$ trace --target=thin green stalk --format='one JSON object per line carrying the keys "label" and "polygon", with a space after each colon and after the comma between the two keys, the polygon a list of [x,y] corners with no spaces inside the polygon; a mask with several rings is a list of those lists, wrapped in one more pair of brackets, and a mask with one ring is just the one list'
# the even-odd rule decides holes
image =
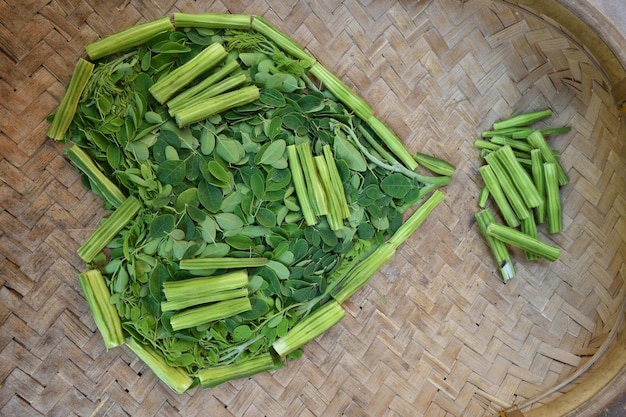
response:
{"label": "thin green stalk", "polygon": [[64,95],[54,115],[50,126],[47,132],[47,136],[55,140],[63,140],[76,112],[82,93],[90,78],[94,69],[94,64],[85,60],[80,58],[77,63]]}
{"label": "thin green stalk", "polygon": [[114,54],[136,46],[144,44],[147,40],[160,33],[173,30],[173,24],[167,16],[144,23],[139,24],[113,34],[87,45],[85,49],[90,59],[95,60],[105,56]]}
{"label": "thin green stalk", "polygon": [[259,16],[254,16],[251,23],[251,28],[263,35],[279,47],[284,52],[300,60],[305,68],[311,67],[315,61],[315,59],[290,38],[286,35],[277,29],[265,19]]}

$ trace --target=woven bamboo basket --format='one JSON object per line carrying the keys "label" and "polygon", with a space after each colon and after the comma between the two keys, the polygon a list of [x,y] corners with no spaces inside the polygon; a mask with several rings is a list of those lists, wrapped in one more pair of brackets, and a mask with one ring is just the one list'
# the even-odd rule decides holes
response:
{"label": "woven bamboo basket", "polygon": [[[623,35],[587,3],[571,1],[426,0],[232,1],[60,0],[0,1],[0,385],[0,414],[8,416],[70,415],[89,416],[529,416],[593,415],[626,390],[626,335],[624,328],[626,233],[626,131],[623,120],[626,98],[626,55]],[[178,11],[260,14],[290,36],[372,105],[378,117],[390,125],[411,151],[421,150],[450,160],[458,169],[452,183],[444,189],[446,200],[367,286],[344,304],[348,313],[340,323],[305,347],[303,357],[278,371],[228,383],[209,390],[196,389],[181,395],[171,392],[126,347],[105,350],[75,276],[85,268],[75,251],[103,215],[100,201],[82,186],[77,172],[63,156],[63,146],[46,138],[47,116],[56,108],[78,58],[84,55],[84,45],[112,32]],[[477,169],[481,163],[472,141],[495,121],[517,111],[549,107],[555,110],[551,125],[570,125],[573,131],[554,139],[571,182],[563,188],[564,233],[545,237],[562,248],[561,259],[554,263],[517,261],[518,276],[503,285],[473,220],[481,183]]]}

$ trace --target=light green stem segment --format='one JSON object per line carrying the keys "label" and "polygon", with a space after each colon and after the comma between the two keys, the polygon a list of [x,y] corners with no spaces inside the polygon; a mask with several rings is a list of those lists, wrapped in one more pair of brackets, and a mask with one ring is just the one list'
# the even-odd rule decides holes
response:
{"label": "light green stem segment", "polygon": [[243,312],[247,311],[251,309],[251,304],[248,297],[239,297],[241,298],[230,299],[192,308],[174,314],[170,319],[170,325],[174,331],[191,328],[214,321],[230,317]]}
{"label": "light green stem segment", "polygon": [[110,303],[111,295],[103,277],[99,270],[89,270],[78,275],[78,279],[84,295],[92,313],[94,320],[99,331],[103,338],[106,349],[122,345],[126,341],[122,331],[121,322],[116,307]]}
{"label": "light green stem segment", "polygon": [[365,259],[358,263],[350,270],[336,287],[332,289],[331,296],[340,304],[341,304],[366,284],[379,269],[393,258],[397,249],[423,222],[434,209],[444,198],[443,192],[435,190],[427,200],[422,203],[415,211],[397,230],[386,242],[381,245]]}
{"label": "light green stem segment", "polygon": [[199,370],[196,374],[203,388],[210,388],[232,380],[251,376],[258,373],[272,370],[276,368],[274,361],[270,353],[266,353],[255,357],[246,359],[240,362],[226,365],[214,366]]}
{"label": "light green stem segment", "polygon": [[179,262],[179,268],[192,271],[197,270],[224,269],[235,268],[244,268],[264,266],[268,263],[268,258],[239,258],[226,257],[222,258],[202,258],[184,259]]}
{"label": "light green stem segment", "polygon": [[209,296],[215,293],[236,289],[244,287],[248,284],[248,275],[246,270],[242,269],[215,276],[200,277],[171,281],[166,281],[162,284],[165,297],[168,301],[172,301],[197,297],[200,298]]}
{"label": "light green stem segment", "polygon": [[108,36],[100,40],[94,42],[86,46],[85,49],[90,59],[94,60],[143,44],[152,37],[160,33],[173,30],[173,24],[167,16],[148,22],[136,25]]}
{"label": "light green stem segment", "polygon": [[514,227],[520,226],[519,220],[512,208],[503,191],[497,178],[490,165],[484,165],[479,168],[479,172],[481,175],[488,190],[505,221],[509,226]]}
{"label": "light green stem segment", "polygon": [[[540,195],[545,197],[545,184],[543,168],[543,161],[540,149],[534,149],[530,152],[531,160],[531,170],[533,181],[537,190]],[[536,220],[540,224],[545,222],[546,218],[546,199],[544,198],[543,202],[535,208]]]}
{"label": "light green stem segment", "polygon": [[548,229],[549,233],[557,233],[563,231],[562,214],[562,209],[559,192],[558,171],[556,164],[552,163],[544,163],[543,168],[545,185],[546,201],[546,212],[548,224]]}
{"label": "light green stem segment", "polygon": [[66,150],[66,154],[75,166],[84,173],[106,201],[115,207],[119,207],[126,199],[126,198],[119,188],[106,176],[99,169],[88,154],[83,149],[76,145],[74,145]]}
{"label": "light green stem segment", "polygon": [[236,289],[214,292],[201,296],[194,296],[186,298],[163,301],[161,303],[161,309],[163,312],[180,310],[194,306],[238,298],[249,296],[247,288],[236,288]]}
{"label": "light green stem segment", "polygon": [[336,324],[344,317],[345,313],[340,304],[334,300],[330,300],[311,313],[291,328],[286,335],[275,341],[272,346],[278,355],[283,357],[303,346],[310,341],[319,336]]}
{"label": "light green stem segment", "polygon": [[504,146],[494,153],[510,176],[514,185],[515,185],[525,204],[529,209],[537,207],[544,202],[543,196],[540,195],[532,179],[528,173],[519,162],[510,146]]}
{"label": "light green stem segment", "polygon": [[302,214],[307,225],[311,226],[317,224],[317,217],[315,214],[311,201],[310,201],[302,165],[299,158],[296,145],[287,145],[288,160],[294,186]]}
{"label": "light green stem segment", "polygon": [[515,276],[515,270],[512,260],[504,242],[494,238],[487,233],[487,229],[489,225],[496,222],[493,212],[487,208],[476,213],[475,217],[479,228],[487,243],[498,266],[502,278],[504,282]]}
{"label": "light green stem segment", "polygon": [[81,58],[80,58],[77,63],[65,93],[59,105],[47,132],[47,136],[55,140],[63,140],[76,112],[82,93],[92,74],[94,69],[94,64]]}
{"label": "light green stem segment", "polygon": [[208,88],[184,102],[177,105],[168,105],[170,115],[176,117],[178,111],[191,108],[198,106],[199,108],[203,108],[203,104],[209,99],[234,89],[235,88],[240,87],[249,80],[247,75],[241,72],[240,74],[231,76],[219,82]]}
{"label": "light green stem segment", "polygon": [[560,256],[560,248],[556,246],[550,245],[536,238],[534,238],[516,229],[506,226],[494,223],[492,223],[487,228],[487,232],[489,235],[506,243],[517,247],[525,251],[528,251],[536,254],[550,261],[556,261]]}
{"label": "light green stem segment", "polygon": [[211,116],[236,107],[254,102],[260,95],[260,91],[258,87],[254,86],[247,86],[233,91],[227,92],[197,103],[189,107],[178,110],[175,117],[178,125],[181,128],[190,124],[207,118]]}
{"label": "light green stem segment", "polygon": [[122,229],[135,218],[136,215],[142,207],[142,203],[138,199],[133,196],[129,196],[113,213],[98,226],[92,234],[77,251],[78,255],[87,263],[91,262]]}
{"label": "light green stem segment", "polygon": [[182,394],[190,388],[193,383],[193,379],[183,368],[170,366],[165,360],[163,355],[150,346],[142,344],[131,338],[127,341],[126,345],[134,354],[146,364],[159,379],[177,393]]}
{"label": "light green stem segment", "polygon": [[553,163],[556,165],[557,172],[558,176],[558,181],[560,186],[566,185],[569,181],[566,173],[564,169],[560,163],[557,158],[549,147],[541,131],[533,131],[528,137],[529,143],[535,148],[540,150],[542,157],[544,162]]}
{"label": "light green stem segment", "polygon": [[183,107],[194,97],[200,94],[215,84],[240,67],[239,63],[235,58],[216,70],[206,78],[197,84],[185,90],[167,102],[168,108],[171,110]]}
{"label": "light green stem segment", "polygon": [[173,70],[156,81],[149,89],[150,92],[157,101],[162,104],[203,73],[214,67],[224,60],[228,54],[224,48],[220,43],[213,43],[204,49],[189,61]]}
{"label": "light green stem segment", "polygon": [[245,30],[251,27],[252,16],[243,14],[230,14],[210,13],[200,14],[178,13],[174,13],[174,25],[178,28],[198,28],[221,29],[238,29]]}
{"label": "light green stem segment", "polygon": [[421,165],[433,172],[437,174],[448,176],[452,176],[456,170],[456,167],[450,163],[444,160],[437,157],[420,152],[416,152],[413,156],[416,161]]}
{"label": "light green stem segment", "polygon": [[528,218],[532,214],[524,202],[513,181],[509,174],[497,156],[497,152],[495,152],[485,156],[485,160],[492,169],[501,187],[518,219]]}
{"label": "light green stem segment", "polygon": [[536,122],[552,116],[553,113],[551,109],[543,109],[541,110],[535,111],[521,114],[499,121],[493,123],[493,130],[498,130],[510,128],[515,127],[519,127],[528,126]]}
{"label": "light green stem segment", "polygon": [[93,161],[87,152],[86,152],[77,145],[73,145],[65,151],[65,153],[72,163],[85,174],[100,193],[105,200],[114,207],[118,207],[123,203],[126,198],[120,189],[109,179],[100,170]]}

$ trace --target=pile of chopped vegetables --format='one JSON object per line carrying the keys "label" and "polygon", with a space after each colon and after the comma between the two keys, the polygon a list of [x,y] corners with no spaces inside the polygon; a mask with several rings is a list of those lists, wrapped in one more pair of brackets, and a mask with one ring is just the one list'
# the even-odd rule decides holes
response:
{"label": "pile of chopped vegetables", "polygon": [[[517,115],[494,123],[493,130],[482,132],[481,138],[474,143],[486,163],[478,169],[484,182],[479,201],[480,210],[475,215],[480,230],[488,245],[496,262],[504,283],[516,275],[510,252],[507,245],[522,249],[527,260],[545,259],[549,261],[556,261],[560,256],[560,248],[542,241],[539,236],[538,225],[547,223],[547,233],[552,234],[561,232],[563,228],[560,187],[568,183],[568,177],[559,160],[559,152],[547,145],[546,136],[567,132],[571,129],[567,126],[545,129],[535,129],[532,125],[553,115],[552,109],[543,109]],[[504,223],[497,220],[493,210],[486,205],[489,200],[493,201],[495,210]]]}
{"label": "pile of chopped vegetables", "polygon": [[337,323],[345,315],[341,304],[369,280],[444,198],[438,188],[449,183],[455,167],[437,157],[409,153],[397,136],[374,116],[370,107],[305,51],[262,18],[240,15],[178,13],[124,30],[85,47],[90,60],[80,59],[57,111],[50,119],[49,137],[67,143],[67,157],[84,175],[84,184],[103,199],[105,209],[111,211],[77,252],[89,267],[78,278],[107,348],[125,344],[174,390],[181,393],[198,384],[208,387],[263,371],[274,370],[300,355],[302,346]]}

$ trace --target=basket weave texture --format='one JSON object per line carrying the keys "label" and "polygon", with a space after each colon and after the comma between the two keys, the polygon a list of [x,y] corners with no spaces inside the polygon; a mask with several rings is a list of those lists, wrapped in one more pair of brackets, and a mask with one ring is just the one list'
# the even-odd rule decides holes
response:
{"label": "basket weave texture", "polygon": [[[626,243],[626,158],[623,125],[610,95],[611,86],[600,67],[577,40],[551,22],[499,0],[362,1],[156,1],[0,0],[0,377],[0,415],[158,416],[489,416],[516,404],[523,404],[543,394],[591,361],[623,316]],[[63,146],[46,138],[47,117],[58,105],[77,59],[84,55],[84,45],[115,31],[178,11],[260,14],[286,33],[373,105],[376,115],[392,127],[411,151],[428,152],[453,162],[458,168],[444,202],[366,287],[344,304],[348,313],[342,322],[305,347],[303,358],[272,374],[266,373],[207,390],[195,389],[181,396],[173,393],[124,347],[106,352],[75,277],[85,266],[74,252],[102,218],[101,201],[83,187],[78,173],[63,156]],[[571,125],[573,131],[552,139],[571,180],[563,189],[564,232],[542,238],[562,247],[561,259],[555,263],[526,261],[516,252],[517,277],[503,285],[473,219],[481,184],[477,170],[481,163],[472,143],[479,133],[510,113],[546,107],[555,110],[550,126]],[[558,392],[538,402],[558,398]]]}

